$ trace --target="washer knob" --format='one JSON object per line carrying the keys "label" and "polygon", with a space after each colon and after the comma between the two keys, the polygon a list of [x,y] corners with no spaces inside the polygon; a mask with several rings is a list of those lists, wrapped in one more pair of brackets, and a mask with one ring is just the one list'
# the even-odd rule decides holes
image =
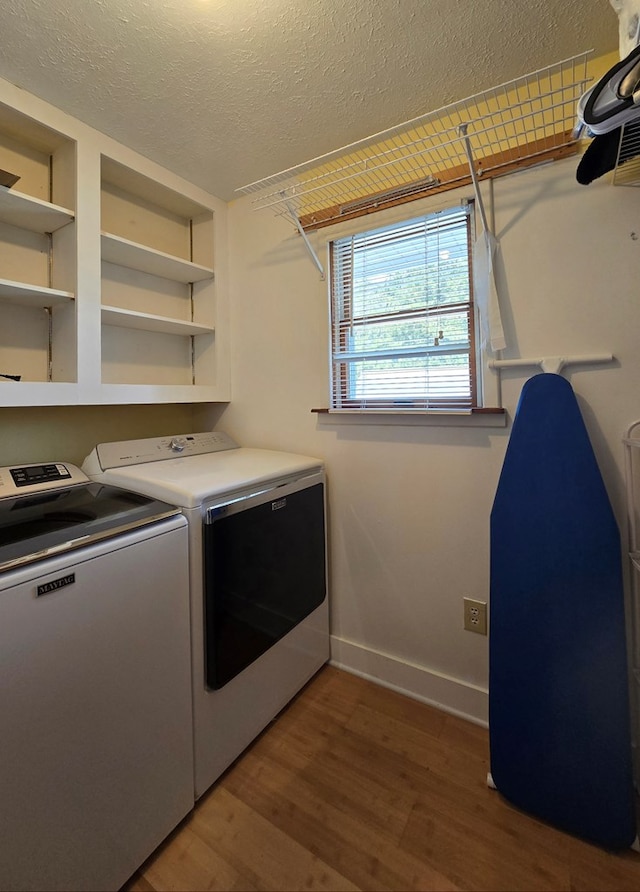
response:
{"label": "washer knob", "polygon": [[172,451],[177,453],[181,453],[185,448],[187,444],[185,438],[173,438],[170,443],[169,446]]}

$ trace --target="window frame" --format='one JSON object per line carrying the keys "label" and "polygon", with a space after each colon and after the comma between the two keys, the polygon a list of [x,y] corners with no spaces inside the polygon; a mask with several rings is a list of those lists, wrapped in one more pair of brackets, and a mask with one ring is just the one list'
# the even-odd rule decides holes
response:
{"label": "window frame", "polygon": [[[478,348],[477,313],[474,297],[473,272],[473,246],[475,239],[476,217],[473,198],[449,194],[437,202],[421,200],[393,209],[392,220],[388,212],[369,214],[354,220],[344,233],[344,226],[334,227],[327,239],[328,266],[330,271],[328,282],[329,314],[330,412],[363,412],[367,413],[392,412],[469,412],[478,410],[483,406],[481,381],[482,361]],[[464,206],[468,207],[466,228],[467,238],[468,299],[431,308],[426,304],[414,309],[401,309],[375,315],[367,314],[360,316],[341,312],[338,318],[334,309],[345,295],[338,292],[334,299],[335,243],[344,239],[393,226],[401,226],[441,212]],[[462,312],[467,314],[467,329],[469,346],[460,351],[469,357],[469,398],[448,398],[440,396],[408,397],[400,392],[389,397],[349,398],[351,362],[344,361],[336,371],[336,339],[340,341],[342,350],[347,353],[346,333],[360,326],[382,324],[389,321],[414,318],[416,322],[428,320],[430,316]],[[416,352],[420,355],[439,352],[435,349],[419,347]],[[453,356],[455,349],[442,351]],[[391,348],[390,354],[403,348]],[[380,351],[380,359],[388,358]]]}

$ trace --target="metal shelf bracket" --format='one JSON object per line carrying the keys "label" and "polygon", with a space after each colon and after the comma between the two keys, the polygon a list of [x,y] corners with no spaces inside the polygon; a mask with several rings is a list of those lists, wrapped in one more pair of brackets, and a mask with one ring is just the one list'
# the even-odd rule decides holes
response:
{"label": "metal shelf bracket", "polygon": [[286,210],[287,217],[293,222],[302,238],[308,253],[314,264],[320,273],[321,280],[325,280],[325,274],[323,266],[316,253],[305,231],[302,226],[296,211],[292,203],[287,197],[285,191],[281,190],[280,194],[282,199],[282,203]]}
{"label": "metal shelf bracket", "polygon": [[458,126],[458,132],[464,144],[466,153],[477,206],[485,232],[490,232],[488,222],[483,200],[480,190],[478,178],[476,173],[470,139],[467,133],[468,127],[468,123],[464,123]]}

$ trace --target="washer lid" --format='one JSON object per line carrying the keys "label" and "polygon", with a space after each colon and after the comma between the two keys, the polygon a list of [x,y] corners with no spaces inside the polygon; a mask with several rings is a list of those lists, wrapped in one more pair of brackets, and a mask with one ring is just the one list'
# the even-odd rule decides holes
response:
{"label": "washer lid", "polygon": [[70,487],[0,500],[0,571],[5,570],[82,546],[179,513],[177,508],[139,494],[96,483]]}
{"label": "washer lid", "polygon": [[85,463],[83,467],[93,479],[140,492],[157,499],[162,499],[185,508],[197,507],[211,497],[246,491],[265,482],[276,483],[323,467],[322,459],[297,454],[241,447],[220,452],[175,458],[109,469],[96,474]]}

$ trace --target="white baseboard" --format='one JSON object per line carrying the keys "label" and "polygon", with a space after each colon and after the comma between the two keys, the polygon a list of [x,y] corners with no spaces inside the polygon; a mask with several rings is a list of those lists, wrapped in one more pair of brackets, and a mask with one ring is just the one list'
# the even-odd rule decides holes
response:
{"label": "white baseboard", "polygon": [[372,650],[350,641],[331,636],[331,664],[339,668],[386,687],[484,727],[488,727],[488,690],[421,666],[405,662],[389,655]]}

